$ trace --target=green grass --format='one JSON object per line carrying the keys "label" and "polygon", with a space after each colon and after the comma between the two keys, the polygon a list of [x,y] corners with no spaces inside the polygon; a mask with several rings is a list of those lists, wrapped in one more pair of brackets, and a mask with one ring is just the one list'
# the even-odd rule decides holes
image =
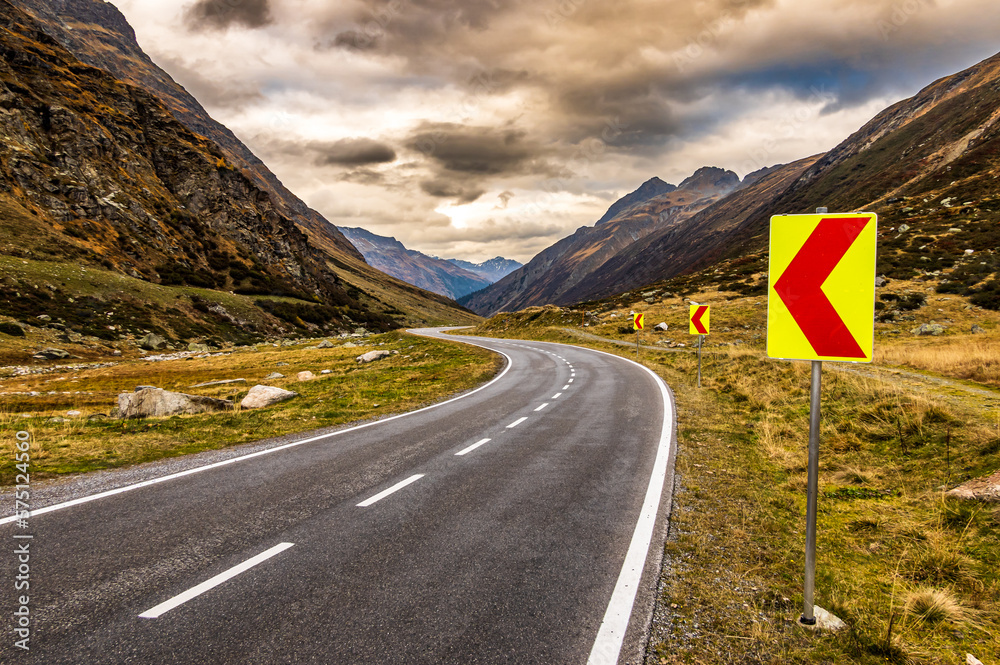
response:
{"label": "green grass", "polygon": [[[37,397],[5,397],[6,412],[0,415],[0,439],[14,442],[14,433],[24,429],[33,435],[32,475],[39,478],[118,467],[403,412],[475,386],[491,378],[498,369],[497,358],[483,349],[396,333],[371,337],[364,348],[307,349],[305,345],[275,348],[268,344],[213,358],[156,362],[126,361],[114,367],[7,378],[0,383],[4,391],[43,393]],[[110,413],[119,392],[130,392],[138,385],[154,385],[161,388],[240,401],[257,382],[297,391],[301,396],[266,409],[135,420],[121,420],[91,416]],[[358,364],[354,357],[373,348],[399,351],[397,355],[369,364]],[[0,484],[12,484],[15,462],[11,454],[0,460]],[[228,378],[245,378],[248,382],[201,388],[190,387],[197,383]],[[70,410],[80,410],[83,415],[58,423],[48,422]],[[317,378],[303,383],[295,379],[297,371],[312,370]],[[263,378],[276,370],[287,378],[268,380]],[[331,374],[320,375],[322,369],[331,369]]]}

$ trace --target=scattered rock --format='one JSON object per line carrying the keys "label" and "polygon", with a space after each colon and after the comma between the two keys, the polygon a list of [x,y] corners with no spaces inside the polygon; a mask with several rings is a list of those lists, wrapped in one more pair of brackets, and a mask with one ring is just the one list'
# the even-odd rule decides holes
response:
{"label": "scattered rock", "polygon": [[368,334],[368,331],[363,327],[359,327],[354,330],[354,334],[359,335],[364,335]]}
{"label": "scattered rock", "polygon": [[33,355],[35,359],[49,360],[64,359],[70,357],[70,353],[61,349],[48,347]]}
{"label": "scattered rock", "polygon": [[64,418],[60,417],[53,417],[51,418],[50,418],[45,421],[46,423],[57,424],[68,422]]}
{"label": "scattered rock", "polygon": [[667,331],[670,327],[665,322],[661,322],[654,326],[654,329],[663,331]]}
{"label": "scattered rock", "polygon": [[328,340],[324,340],[318,344],[316,348],[321,349],[333,348],[334,344]]}
{"label": "scattered rock", "polygon": [[814,625],[807,625],[799,621],[799,625],[810,630],[836,632],[846,629],[847,625],[839,618],[821,607],[814,605],[813,612],[815,623]]}
{"label": "scattered rock", "polygon": [[927,324],[922,324],[919,326],[910,330],[911,335],[924,336],[930,335],[937,336],[942,334],[946,329],[946,327],[940,324],[932,323]]}
{"label": "scattered rock", "polygon": [[341,348],[357,348],[358,345],[351,342],[347,342],[341,346],[343,347]]}
{"label": "scattered rock", "polygon": [[212,349],[208,344],[192,342],[188,344],[188,351],[200,353],[210,353]]}
{"label": "scattered rock", "polygon": [[190,386],[191,387],[204,387],[227,384],[233,383],[246,382],[246,379],[242,378],[235,378],[237,379],[219,380],[215,380]]}
{"label": "scattered rock", "polygon": [[315,375],[310,371],[301,371],[296,375],[297,381],[307,381],[315,378]]}
{"label": "scattered rock", "polygon": [[974,254],[974,250],[970,249],[966,249],[965,251],[964,249],[964,254],[967,256]]}
{"label": "scattered rock", "polygon": [[157,388],[144,388],[132,393],[123,393],[118,396],[118,409],[119,417],[124,419],[131,418],[158,417],[182,414],[192,414],[217,411],[232,408],[235,404],[229,400],[224,400],[207,397],[167,391]]}
{"label": "scattered rock", "polygon": [[140,342],[140,348],[149,351],[161,350],[166,347],[167,342],[165,338],[155,333],[148,333]]}
{"label": "scattered rock", "polygon": [[111,355],[115,357],[119,357],[122,356],[122,352],[121,351],[116,349],[116,350],[113,351]]}
{"label": "scattered rock", "polygon": [[286,366],[290,363],[284,362],[280,362],[276,363],[276,366]]}
{"label": "scattered rock", "polygon": [[984,665],[984,663],[973,655],[967,652],[966,659],[966,665]]}
{"label": "scattered rock", "polygon": [[887,278],[883,275],[878,275],[875,279],[875,284],[876,288],[880,288],[887,283]]}
{"label": "scattered rock", "polygon": [[292,398],[298,396],[298,393],[271,386],[259,385],[254,385],[240,403],[241,408],[250,409],[263,408]]}
{"label": "scattered rock", "polygon": [[906,224],[902,224],[897,230],[900,234],[910,230],[910,226]]}
{"label": "scattered rock", "polygon": [[36,318],[41,321],[45,322],[49,322],[52,320],[51,316],[44,314],[40,315],[39,314]]}
{"label": "scattered rock", "polygon": [[954,498],[966,500],[974,500],[994,502],[1000,502],[1000,470],[998,470],[990,476],[971,480],[964,483],[947,492],[946,495]]}
{"label": "scattered rock", "polygon": [[10,336],[19,337],[25,337],[26,334],[22,326],[14,322],[2,322],[0,325],[0,332],[1,332]]}
{"label": "scattered rock", "polygon": [[82,412],[78,410],[71,410],[66,412],[67,417],[78,417],[82,415]]}
{"label": "scattered rock", "polygon": [[135,387],[134,392],[138,392],[142,390],[149,389],[156,389],[156,386],[146,385],[140,385],[140,386]]}
{"label": "scattered rock", "polygon": [[981,326],[977,324],[973,324],[971,327],[971,333],[973,334],[977,334],[984,333],[985,329],[981,327]]}
{"label": "scattered rock", "polygon": [[283,374],[276,372],[274,372],[265,377],[265,380],[277,379],[281,378],[285,378]]}
{"label": "scattered rock", "polygon": [[321,371],[321,374],[324,375],[332,374],[332,370],[328,369],[325,369]]}
{"label": "scattered rock", "polygon": [[369,363],[391,355],[391,351],[381,350],[377,350],[368,352],[357,357],[356,361],[360,363]]}

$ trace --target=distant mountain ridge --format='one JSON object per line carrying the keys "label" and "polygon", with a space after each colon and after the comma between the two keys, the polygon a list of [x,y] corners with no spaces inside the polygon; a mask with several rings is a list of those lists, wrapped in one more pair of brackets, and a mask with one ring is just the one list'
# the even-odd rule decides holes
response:
{"label": "distant mountain ridge", "polygon": [[525,265],[489,287],[460,299],[460,304],[484,316],[503,310],[515,310],[534,305],[573,303],[571,294],[586,286],[594,272],[608,260],[645,236],[659,229],[674,227],[739,187],[741,181],[735,173],[716,167],[702,167],[676,187],[657,178],[651,179],[613,205],[608,212],[618,211],[599,225],[584,227],[541,252]]}
{"label": "distant mountain ridge", "polygon": [[358,249],[371,266],[408,283],[455,300],[463,296],[483,288],[491,283],[487,278],[459,266],[450,261],[426,255],[418,251],[408,249],[395,238],[376,235],[362,228],[339,227],[339,231]]}
{"label": "distant mountain ridge", "polygon": [[498,256],[480,263],[474,263],[458,259],[444,259],[459,267],[486,278],[491,283],[498,281],[523,265],[517,261]]}

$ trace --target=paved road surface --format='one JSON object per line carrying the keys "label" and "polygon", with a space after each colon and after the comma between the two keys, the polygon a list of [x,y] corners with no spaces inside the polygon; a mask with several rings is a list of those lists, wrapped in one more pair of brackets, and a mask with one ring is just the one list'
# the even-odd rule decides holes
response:
{"label": "paved road surface", "polygon": [[[2,600],[5,628],[0,653],[2,663],[239,663],[409,664],[422,663],[614,663],[633,662],[641,650],[650,613],[672,482],[673,405],[667,389],[647,370],[621,358],[574,347],[534,342],[463,338],[507,355],[507,368],[483,388],[435,407],[322,436],[303,435],[298,442],[73,505],[35,512],[26,532],[7,519],[0,522],[4,577]],[[30,543],[31,651],[17,650],[13,631],[15,547]]]}

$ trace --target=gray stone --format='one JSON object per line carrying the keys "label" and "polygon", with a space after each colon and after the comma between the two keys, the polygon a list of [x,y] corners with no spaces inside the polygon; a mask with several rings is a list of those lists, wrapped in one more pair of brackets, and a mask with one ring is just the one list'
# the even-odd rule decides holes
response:
{"label": "gray stone", "polygon": [[130,418],[159,417],[182,414],[192,414],[230,409],[234,406],[233,401],[167,391],[157,388],[145,388],[132,393],[123,393],[118,396],[118,409],[119,417],[125,419]]}
{"label": "gray stone", "polygon": [[910,230],[910,226],[906,224],[902,224],[898,229],[898,233],[903,233],[909,230]]}
{"label": "gray stone", "polygon": [[980,501],[1000,503],[1000,469],[991,475],[984,478],[979,478],[968,481],[947,492],[946,495],[953,498],[974,501]]}
{"label": "gray stone", "polygon": [[946,329],[946,327],[940,324],[932,323],[927,324],[922,324],[919,326],[910,330],[910,333],[919,336],[925,336],[929,335],[936,336],[941,335]]}
{"label": "gray stone", "polygon": [[985,329],[981,327],[981,326],[977,324],[973,324],[971,327],[971,333],[976,334],[984,333]]}
{"label": "gray stone", "polygon": [[333,348],[334,344],[328,340],[324,340],[318,344],[316,348],[321,349]]}
{"label": "gray stone", "polygon": [[33,355],[35,359],[49,360],[64,359],[70,357],[70,353],[61,349],[49,347],[44,349]]}
{"label": "gray stone", "polygon": [[285,378],[283,374],[276,372],[274,372],[265,377],[266,380]]}
{"label": "gray stone", "polygon": [[321,374],[324,375],[332,374],[332,370],[328,369],[323,369],[325,370],[321,370]]}
{"label": "gray stone", "polygon": [[200,353],[207,353],[211,352],[211,348],[208,344],[202,343],[192,342],[188,344],[188,351]]}
{"label": "gray stone", "polygon": [[310,371],[301,371],[296,375],[297,381],[307,381],[315,378],[315,375]]}
{"label": "gray stone", "polygon": [[255,385],[248,393],[240,403],[241,408],[248,409],[263,408],[292,398],[298,396],[298,393],[271,386],[259,385]]}
{"label": "gray stone", "polygon": [[66,415],[70,417],[78,417],[82,415],[82,412],[78,410],[71,410],[66,412]]}
{"label": "gray stone", "polygon": [[341,348],[357,348],[358,345],[353,343],[354,342],[347,342],[341,346],[343,347]]}
{"label": "gray stone", "polygon": [[654,329],[663,331],[667,331],[670,327],[665,322],[661,322],[654,326]]}
{"label": "gray stone", "polygon": [[818,606],[813,605],[813,613],[815,620],[815,624],[811,625],[802,623],[800,618],[799,625],[805,628],[818,631],[838,632],[847,628],[846,623],[828,611]]}
{"label": "gray stone", "polygon": [[875,279],[875,287],[880,288],[887,283],[887,278],[883,275],[878,275]]}
{"label": "gray stone", "polygon": [[138,392],[142,390],[149,389],[156,389],[156,386],[146,385],[140,385],[140,386],[135,387],[134,392]]}
{"label": "gray stone", "polygon": [[140,348],[149,351],[161,350],[166,346],[167,342],[165,338],[155,333],[148,333],[140,342]]}
{"label": "gray stone", "polygon": [[368,352],[357,357],[356,361],[360,363],[369,363],[391,355],[391,351],[381,350],[377,350]]}
{"label": "gray stone", "polygon": [[361,327],[355,329],[354,334],[360,335],[364,335],[368,334],[368,332],[365,328]]}
{"label": "gray stone", "polygon": [[275,364],[277,365],[276,366],[287,366],[290,364],[286,362],[279,362]]}
{"label": "gray stone", "polygon": [[43,314],[42,315],[38,315],[36,318],[41,321],[45,322],[49,322],[52,320],[50,315]]}

